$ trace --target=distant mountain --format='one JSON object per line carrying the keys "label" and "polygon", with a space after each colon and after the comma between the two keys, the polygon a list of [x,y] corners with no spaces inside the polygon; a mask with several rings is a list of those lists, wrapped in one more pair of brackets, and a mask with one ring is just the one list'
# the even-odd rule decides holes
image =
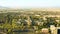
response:
{"label": "distant mountain", "polygon": [[4,7],[0,6],[0,8],[6,8],[8,7]]}
{"label": "distant mountain", "polygon": [[0,6],[0,9],[9,9],[11,8],[7,7]]}
{"label": "distant mountain", "polygon": [[30,11],[28,10],[37,11],[59,11],[60,13],[60,8],[49,8],[51,7],[47,8],[15,8],[17,7],[13,8],[9,7],[0,6],[0,10],[4,10],[2,9],[7,10],[26,10]]}

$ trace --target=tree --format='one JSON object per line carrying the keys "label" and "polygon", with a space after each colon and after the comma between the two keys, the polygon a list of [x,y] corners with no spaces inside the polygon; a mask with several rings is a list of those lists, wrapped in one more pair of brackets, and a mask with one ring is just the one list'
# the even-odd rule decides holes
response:
{"label": "tree", "polygon": [[44,22],[44,26],[50,27],[50,25],[54,25],[57,26],[57,23],[54,17],[48,17],[45,19],[47,19],[45,24]]}

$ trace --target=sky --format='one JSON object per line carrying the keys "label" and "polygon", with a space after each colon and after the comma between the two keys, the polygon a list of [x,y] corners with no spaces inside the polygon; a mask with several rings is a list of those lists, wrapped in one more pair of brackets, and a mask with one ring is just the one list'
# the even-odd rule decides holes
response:
{"label": "sky", "polygon": [[60,7],[60,0],[0,0],[0,6],[9,7],[19,7],[23,8],[28,7]]}

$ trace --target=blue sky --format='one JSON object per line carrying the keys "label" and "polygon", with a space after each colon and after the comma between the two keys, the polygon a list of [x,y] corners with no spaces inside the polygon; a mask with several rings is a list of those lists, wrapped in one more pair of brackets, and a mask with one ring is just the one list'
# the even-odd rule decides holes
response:
{"label": "blue sky", "polygon": [[28,7],[60,7],[60,0],[0,0],[0,6],[9,7],[23,7],[21,8]]}

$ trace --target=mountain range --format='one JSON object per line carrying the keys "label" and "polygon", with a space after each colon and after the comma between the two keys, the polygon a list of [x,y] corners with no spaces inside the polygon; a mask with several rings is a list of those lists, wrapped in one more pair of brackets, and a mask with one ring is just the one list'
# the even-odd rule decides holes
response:
{"label": "mountain range", "polygon": [[0,10],[4,10],[2,9],[7,10],[28,10],[39,11],[59,11],[60,13],[60,8],[14,8],[6,7],[0,6]]}

